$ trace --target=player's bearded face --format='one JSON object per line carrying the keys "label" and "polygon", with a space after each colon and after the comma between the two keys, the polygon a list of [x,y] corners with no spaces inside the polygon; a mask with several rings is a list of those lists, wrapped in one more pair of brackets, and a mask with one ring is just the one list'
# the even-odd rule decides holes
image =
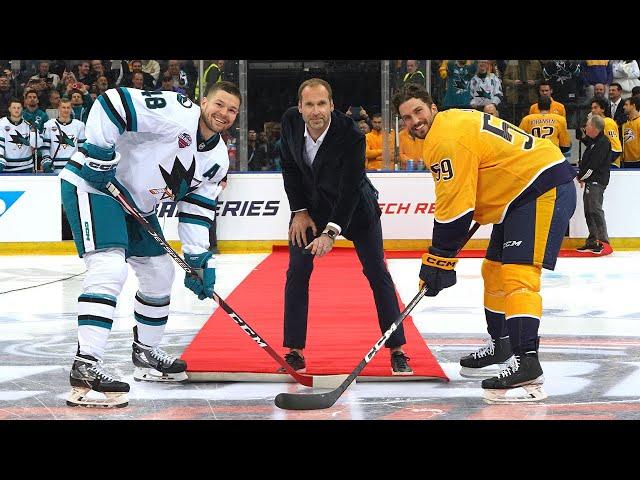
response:
{"label": "player's bearded face", "polygon": [[425,138],[432,124],[434,117],[437,112],[437,108],[434,103],[430,106],[420,99],[412,98],[400,105],[399,109],[399,113],[407,128],[413,136],[421,139]]}
{"label": "player's bearded face", "polygon": [[213,95],[208,98],[203,98],[201,109],[201,117],[208,129],[216,133],[222,132],[227,129],[234,123],[239,111],[240,101],[237,97],[223,90],[216,90]]}

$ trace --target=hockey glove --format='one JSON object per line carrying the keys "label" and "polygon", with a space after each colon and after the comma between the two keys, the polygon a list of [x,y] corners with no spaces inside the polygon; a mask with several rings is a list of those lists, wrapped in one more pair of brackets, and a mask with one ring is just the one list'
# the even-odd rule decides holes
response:
{"label": "hockey glove", "polygon": [[87,153],[86,157],[82,152],[77,152],[70,158],[83,165],[79,175],[93,187],[99,190],[105,190],[107,184],[115,178],[116,171],[116,167],[120,159],[120,154],[116,152],[114,148],[103,148],[90,144],[85,144],[84,149]]}
{"label": "hockey glove", "polygon": [[43,173],[52,173],[53,171],[53,161],[48,157],[47,157],[43,159],[42,164]]}
{"label": "hockey glove", "polygon": [[455,266],[458,261],[456,258],[450,258],[456,253],[431,247],[428,253],[423,254],[422,259],[422,264],[419,275],[420,279],[419,286],[420,290],[426,284],[428,288],[425,293],[425,296],[436,296],[442,288],[447,288],[456,284],[456,277]]}
{"label": "hockey glove", "polygon": [[200,254],[185,254],[184,257],[187,264],[197,270],[199,274],[198,278],[186,273],[184,282],[185,286],[195,293],[201,301],[206,298],[212,298],[214,290],[215,280],[216,279],[215,270],[212,265],[213,261],[211,252],[205,252]]}

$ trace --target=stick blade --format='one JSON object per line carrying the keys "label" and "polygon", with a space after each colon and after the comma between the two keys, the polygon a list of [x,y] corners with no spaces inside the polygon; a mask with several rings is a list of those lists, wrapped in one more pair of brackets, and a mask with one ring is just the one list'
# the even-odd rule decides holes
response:
{"label": "stick blade", "polygon": [[338,375],[321,375],[313,377],[313,388],[328,389],[335,389],[339,387],[348,378],[348,374],[340,374]]}
{"label": "stick blade", "polygon": [[339,397],[339,395],[335,395],[335,391],[322,394],[303,394],[281,393],[275,397],[275,404],[278,408],[286,410],[314,410],[330,408],[335,403]]}

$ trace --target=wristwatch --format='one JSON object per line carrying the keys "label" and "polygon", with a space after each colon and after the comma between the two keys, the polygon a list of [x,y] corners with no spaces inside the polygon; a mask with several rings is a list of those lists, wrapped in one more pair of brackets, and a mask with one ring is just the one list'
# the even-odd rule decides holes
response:
{"label": "wristwatch", "polygon": [[327,235],[332,241],[336,241],[335,240],[338,235],[338,232],[335,230],[328,227],[322,232],[322,235]]}

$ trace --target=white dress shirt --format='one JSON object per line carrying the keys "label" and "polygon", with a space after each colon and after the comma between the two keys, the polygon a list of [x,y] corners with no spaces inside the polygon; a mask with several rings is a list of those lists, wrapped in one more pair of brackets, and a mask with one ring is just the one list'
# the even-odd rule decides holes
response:
{"label": "white dress shirt", "polygon": [[[330,127],[331,119],[329,117],[329,123],[324,132],[320,135],[315,142],[308,131],[307,125],[305,123],[304,140],[303,159],[311,168],[312,166],[318,151],[322,144]],[[328,222],[326,227],[331,227],[337,230],[339,235],[341,232],[341,227],[333,222]],[[308,209],[301,209],[293,212],[296,213],[301,211],[305,211]]]}

